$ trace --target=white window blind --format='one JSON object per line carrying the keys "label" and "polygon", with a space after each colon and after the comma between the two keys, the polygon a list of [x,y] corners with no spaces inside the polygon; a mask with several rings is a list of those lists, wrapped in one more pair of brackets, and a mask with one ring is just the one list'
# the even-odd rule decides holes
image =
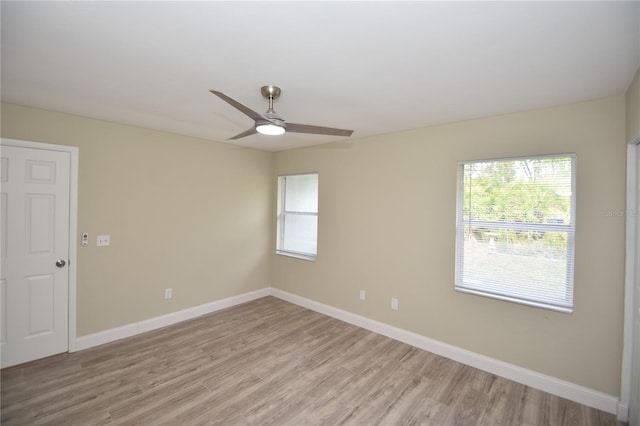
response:
{"label": "white window blind", "polygon": [[575,154],[463,162],[459,163],[458,180],[456,260],[455,288],[460,291],[567,312],[573,310],[573,286],[575,215]]}
{"label": "white window blind", "polygon": [[315,259],[317,252],[318,200],[318,174],[307,174],[280,176],[278,180],[278,196],[277,249],[278,253],[311,260]]}

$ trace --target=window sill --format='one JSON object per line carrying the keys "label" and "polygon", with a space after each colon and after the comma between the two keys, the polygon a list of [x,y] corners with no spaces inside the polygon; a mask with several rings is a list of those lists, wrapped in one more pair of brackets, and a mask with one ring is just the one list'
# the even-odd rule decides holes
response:
{"label": "window sill", "polygon": [[504,301],[540,308],[546,309],[558,312],[569,314],[573,313],[573,307],[568,307],[558,306],[542,302],[532,301],[518,298],[518,297],[502,295],[456,286],[453,290],[460,292]]}
{"label": "window sill", "polygon": [[276,254],[299,259],[309,261],[315,262],[317,256],[315,255],[311,255],[299,253],[280,250],[276,250]]}

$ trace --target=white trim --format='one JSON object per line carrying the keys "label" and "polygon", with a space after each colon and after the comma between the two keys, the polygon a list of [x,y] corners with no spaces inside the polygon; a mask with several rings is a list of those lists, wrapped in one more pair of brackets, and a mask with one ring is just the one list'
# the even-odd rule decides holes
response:
{"label": "white trim", "polygon": [[636,248],[637,234],[640,230],[636,229],[635,210],[639,204],[636,198],[637,184],[638,180],[637,157],[640,153],[639,149],[640,137],[627,146],[626,214],[625,277],[624,316],[623,347],[621,374],[621,394],[618,415],[618,420],[626,422],[629,416],[629,407],[631,395],[631,390],[633,343],[634,289],[636,276],[638,272],[637,247]]}
{"label": "white trim", "polygon": [[77,254],[78,182],[79,152],[79,147],[43,143],[13,139],[1,138],[0,145],[7,146],[54,151],[66,152],[70,154],[70,176],[69,199],[69,248],[68,271],[69,275],[68,290],[68,351],[73,353],[76,349],[76,318]]}
{"label": "white trim", "polygon": [[270,295],[270,290],[268,287],[262,289],[234,296],[167,314],[119,327],[80,337],[77,340],[77,350],[82,350],[86,349],[161,328],[187,320],[241,304]]}
{"label": "white trim", "polygon": [[276,250],[276,254],[279,255],[305,260],[315,262],[318,256],[314,255],[309,255],[283,250]]}
{"label": "white trim", "polygon": [[617,416],[617,420],[621,422],[628,422],[629,416],[629,407],[628,403],[621,401],[618,403]]}
{"label": "white trim", "polygon": [[352,313],[271,287],[271,295],[289,302],[349,323],[413,346],[448,358],[482,370],[552,394],[613,414],[617,414],[618,406],[618,398],[610,395],[504,362],[451,345],[405,330]]}

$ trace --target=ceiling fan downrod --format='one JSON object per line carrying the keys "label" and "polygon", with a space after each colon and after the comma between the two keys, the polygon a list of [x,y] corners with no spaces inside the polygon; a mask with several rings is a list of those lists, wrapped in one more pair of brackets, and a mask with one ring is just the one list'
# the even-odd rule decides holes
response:
{"label": "ceiling fan downrod", "polygon": [[273,107],[274,100],[275,100],[279,97],[281,93],[281,89],[279,87],[271,85],[261,87],[261,92],[263,96],[268,100],[268,108],[267,113],[271,113],[275,114]]}

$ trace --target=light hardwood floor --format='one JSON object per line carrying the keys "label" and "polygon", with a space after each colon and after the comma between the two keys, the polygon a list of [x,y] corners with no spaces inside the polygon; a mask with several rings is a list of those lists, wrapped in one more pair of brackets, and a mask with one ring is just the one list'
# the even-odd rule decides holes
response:
{"label": "light hardwood floor", "polygon": [[105,424],[132,425],[194,425],[209,424],[232,425],[407,425],[617,425],[614,416],[545,393],[421,350],[272,297],[258,300],[145,334],[72,354],[63,354],[1,371],[1,425],[82,425]]}

